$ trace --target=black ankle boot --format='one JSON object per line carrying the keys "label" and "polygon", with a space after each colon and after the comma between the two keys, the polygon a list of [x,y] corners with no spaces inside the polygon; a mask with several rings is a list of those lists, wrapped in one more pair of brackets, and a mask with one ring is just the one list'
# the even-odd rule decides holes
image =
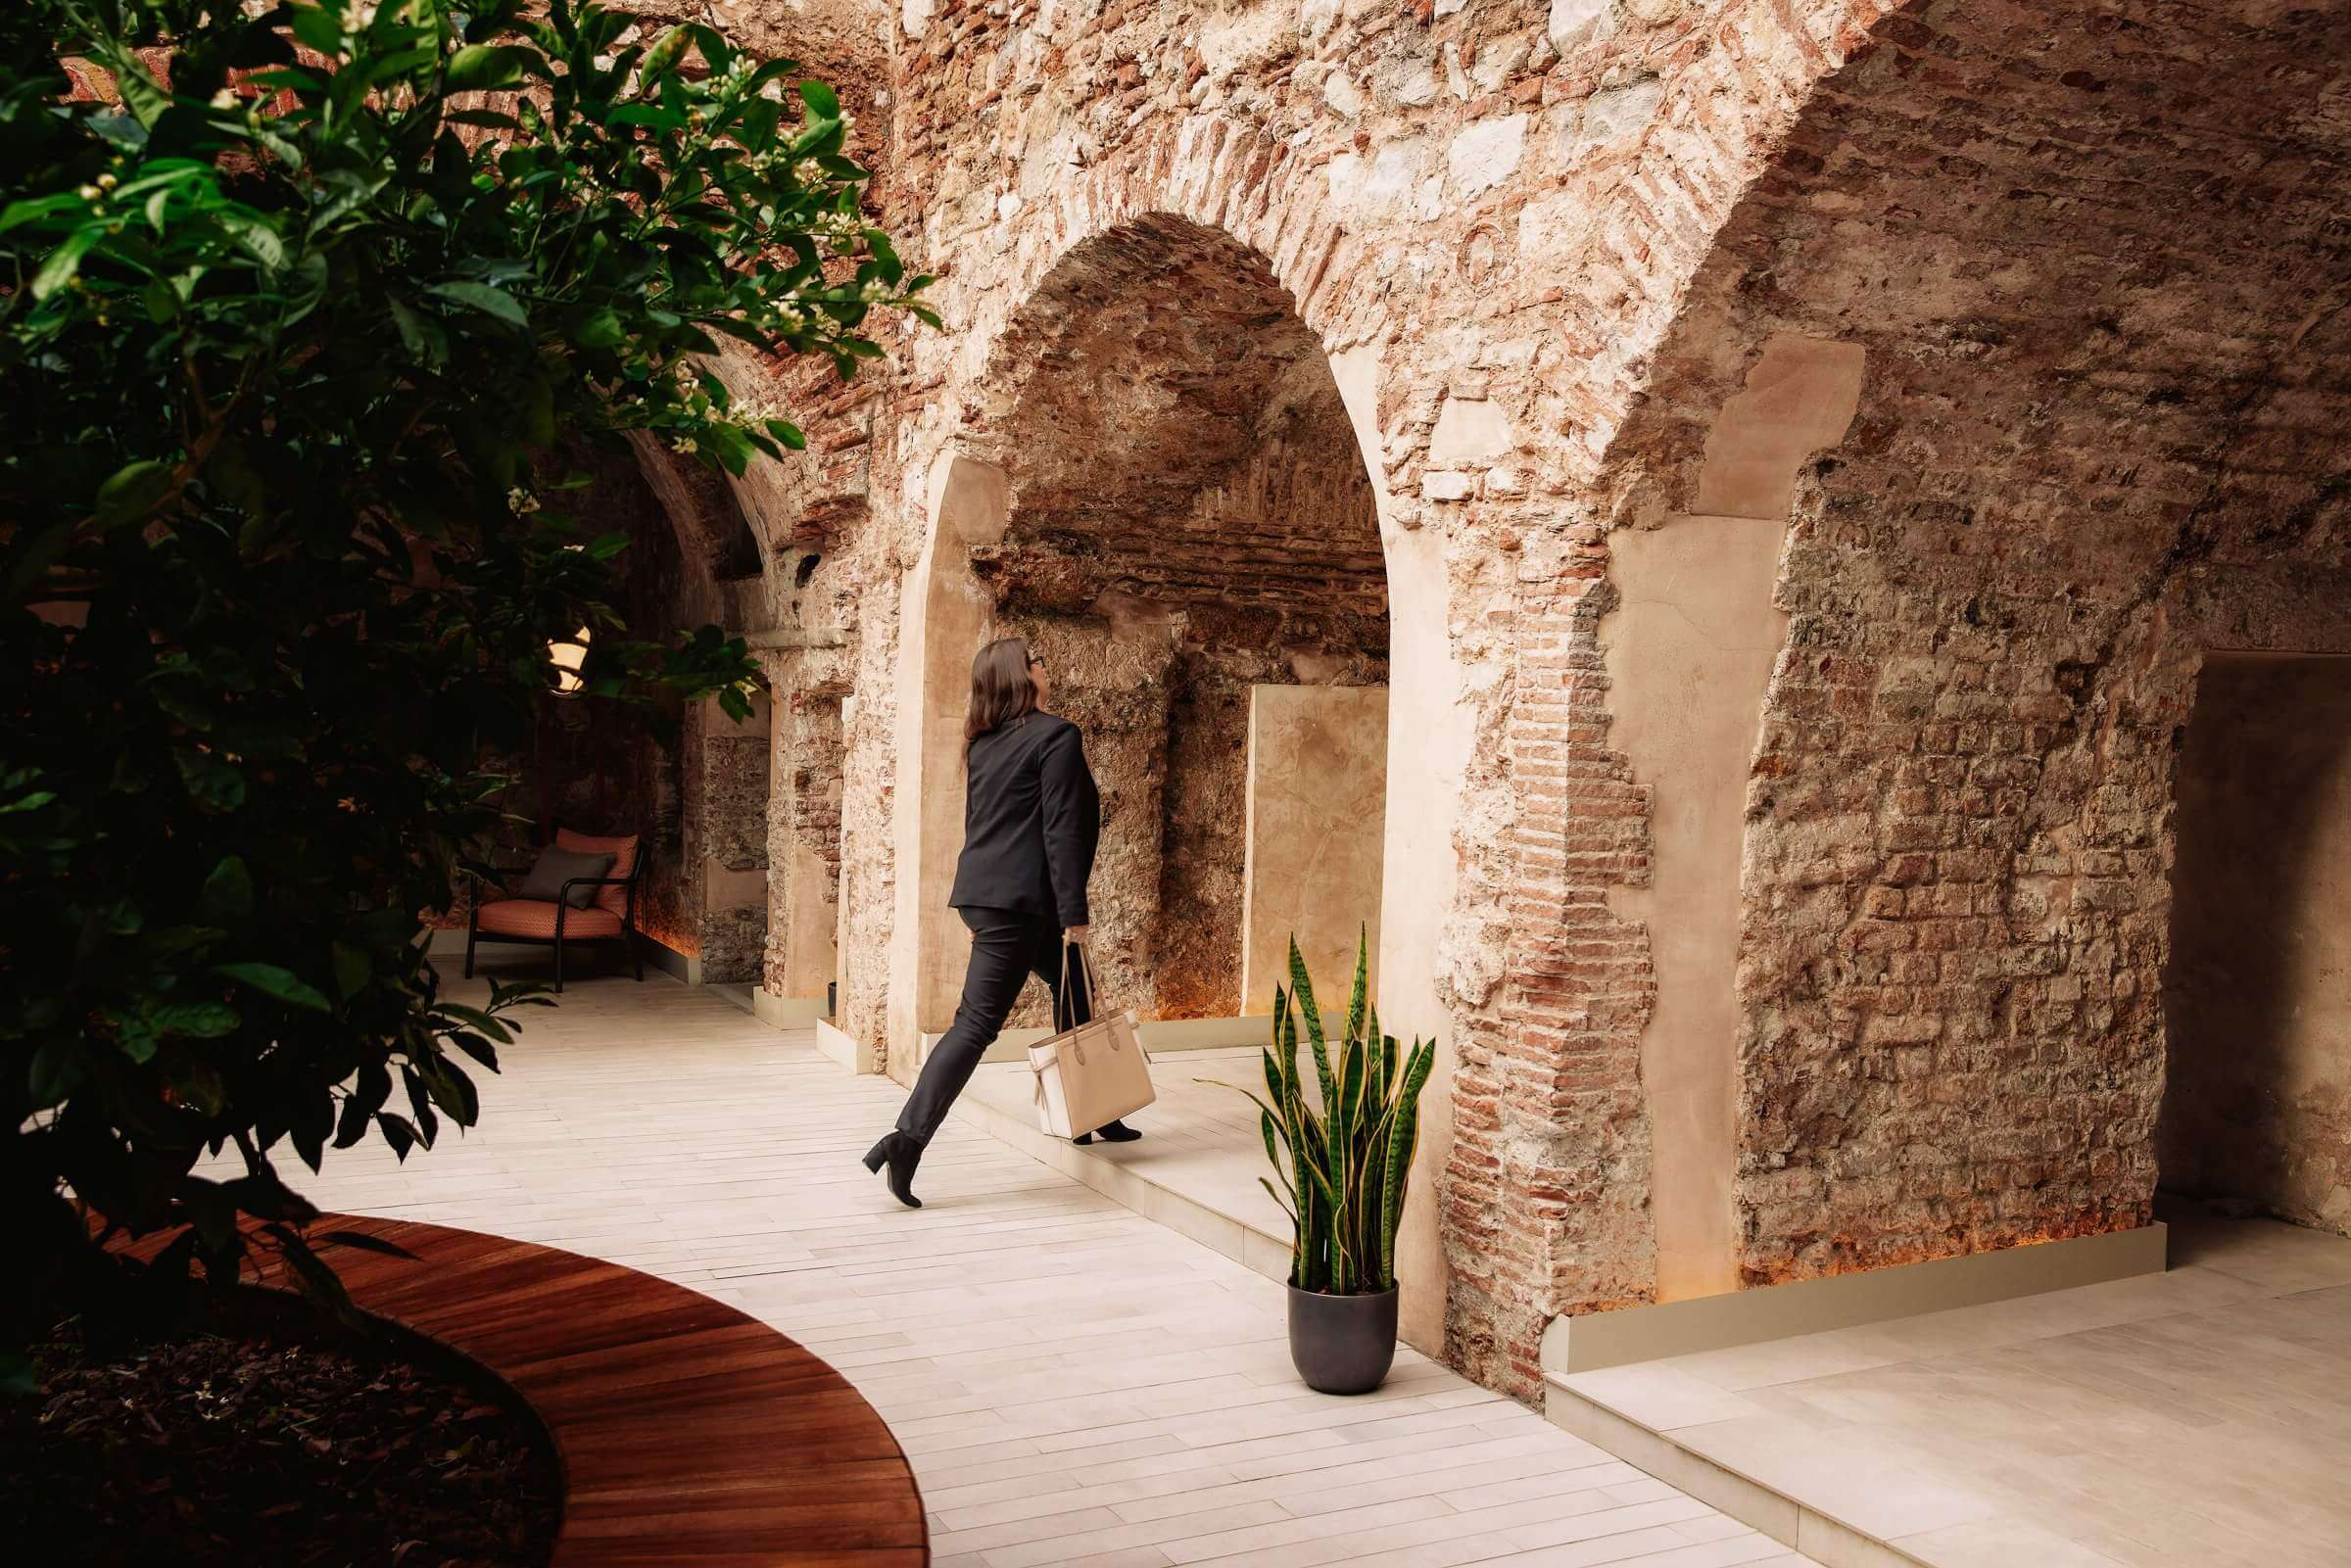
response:
{"label": "black ankle boot", "polygon": [[1079,1135],[1072,1141],[1079,1146],[1089,1146],[1097,1136],[1106,1143],[1124,1143],[1139,1139],[1143,1135],[1139,1130],[1128,1127],[1120,1119],[1115,1119],[1088,1133]]}
{"label": "black ankle boot", "polygon": [[904,1206],[915,1210],[924,1206],[911,1190],[911,1180],[924,1149],[904,1132],[893,1130],[874,1146],[863,1159],[869,1171],[878,1171],[888,1164],[886,1182],[892,1195]]}

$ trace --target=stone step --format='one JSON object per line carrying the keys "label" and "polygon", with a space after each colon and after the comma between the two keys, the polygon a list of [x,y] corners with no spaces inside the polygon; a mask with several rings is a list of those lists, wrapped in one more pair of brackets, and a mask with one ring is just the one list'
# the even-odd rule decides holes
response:
{"label": "stone step", "polygon": [[1006,1144],[1138,1213],[1277,1281],[1288,1279],[1291,1238],[1285,1226],[1278,1234],[1260,1219],[1235,1216],[1117,1158],[1120,1150],[1145,1148],[1146,1144],[1079,1146],[1040,1130],[1029,1108],[994,1105],[984,1093],[967,1092],[958,1099],[952,1114]]}
{"label": "stone step", "polygon": [[[1544,1408],[1547,1418],[1555,1425],[1799,1552],[1827,1568],[1951,1568],[1921,1556],[1862,1528],[1847,1511],[1802,1499],[1759,1471],[1704,1452],[1671,1433],[1633,1420],[1597,1393],[1578,1388],[1579,1376],[1548,1374]],[[1852,1462],[1854,1474],[1866,1474],[1877,1461],[1869,1452],[1840,1453],[1846,1439],[1806,1437],[1807,1455],[1826,1463]]]}

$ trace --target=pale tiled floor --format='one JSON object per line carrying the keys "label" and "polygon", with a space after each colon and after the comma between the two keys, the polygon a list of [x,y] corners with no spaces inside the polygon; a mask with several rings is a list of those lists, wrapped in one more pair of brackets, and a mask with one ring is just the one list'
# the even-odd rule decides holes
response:
{"label": "pale tiled floor", "polygon": [[627,1262],[731,1301],[801,1341],[847,1374],[898,1433],[925,1488],[940,1568],[1148,1568],[1204,1562],[1270,1568],[1343,1562],[1408,1568],[1478,1563],[1702,1568],[1805,1559],[1407,1351],[1378,1394],[1349,1401],[1305,1392],[1288,1368],[1279,1287],[1227,1258],[1163,1228],[955,1120],[940,1133],[918,1184],[929,1207],[902,1211],[855,1159],[894,1117],[901,1091],[888,1081],[855,1077],[719,998],[652,977],[576,982],[556,1012],[540,1012],[484,1089],[482,1125],[398,1166],[377,1144],[330,1156],[325,1175],[298,1183],[327,1206],[497,1231]]}
{"label": "pale tiled floor", "polygon": [[2266,1220],[2223,1221],[2173,1215],[2169,1272],[1849,1329],[1569,1376],[1561,1385],[1667,1439],[1683,1455],[1642,1458],[1660,1473],[1706,1485],[1683,1464],[1709,1460],[1941,1568],[2338,1568],[2351,1563],[2351,1242]]}

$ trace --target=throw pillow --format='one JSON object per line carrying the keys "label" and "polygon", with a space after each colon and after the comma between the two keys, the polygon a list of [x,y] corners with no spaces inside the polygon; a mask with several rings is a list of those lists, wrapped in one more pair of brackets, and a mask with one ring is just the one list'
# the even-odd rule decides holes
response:
{"label": "throw pillow", "polygon": [[562,883],[576,878],[600,878],[606,875],[614,860],[609,854],[586,854],[552,847],[541,849],[519,890],[519,897],[553,903],[562,896],[572,909],[585,909],[600,890],[591,882],[571,887],[566,898]]}

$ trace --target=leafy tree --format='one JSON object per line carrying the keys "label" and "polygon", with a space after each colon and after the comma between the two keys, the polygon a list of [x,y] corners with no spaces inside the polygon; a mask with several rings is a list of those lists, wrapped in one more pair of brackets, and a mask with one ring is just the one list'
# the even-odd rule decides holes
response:
{"label": "leafy tree", "polygon": [[[194,1273],[231,1280],[264,1248],[330,1304],[340,1293],[303,1229],[314,1212],[276,1169],[286,1147],[315,1171],[325,1151],[380,1136],[401,1156],[479,1109],[466,1062],[493,1069],[529,992],[503,988],[480,1010],[442,997],[420,931],[502,821],[486,757],[513,753],[555,682],[548,644],[592,627],[586,699],[630,704],[711,694],[740,718],[756,676],[743,646],[710,627],[666,643],[632,639],[612,606],[621,536],[594,537],[564,514],[563,442],[644,432],[733,473],[802,439],[778,409],[738,404],[696,362],[724,333],[775,354],[829,355],[843,375],[883,351],[861,331],[876,307],[924,311],[886,236],[859,215],[865,173],[841,152],[848,121],[832,91],[692,25],[647,40],[596,5],[387,1],[15,0],[0,13],[0,1215],[13,1251],[0,1343],[20,1344],[58,1313],[179,1301]],[[158,1269],[132,1272],[106,1258],[72,1196],[113,1231],[176,1230]]]}

